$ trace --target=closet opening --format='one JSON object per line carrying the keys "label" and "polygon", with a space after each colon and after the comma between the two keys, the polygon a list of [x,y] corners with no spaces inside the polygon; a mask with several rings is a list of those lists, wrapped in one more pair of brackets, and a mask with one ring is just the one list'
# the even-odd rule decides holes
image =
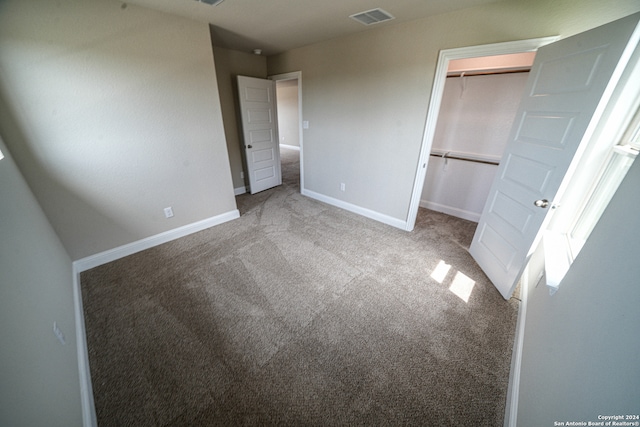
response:
{"label": "closet opening", "polygon": [[[447,78],[448,69],[451,62],[459,60],[472,60],[476,58],[482,58],[532,52],[536,52],[540,47],[558,40],[557,36],[539,38],[491,44],[441,50],[439,54],[432,86],[422,143],[416,167],[416,171],[411,200],[407,215],[406,230],[410,232],[414,228],[419,207],[429,201],[423,198],[425,179],[427,172],[427,164],[433,156],[429,156],[431,152],[443,94]],[[469,71],[472,67],[463,67],[460,71]],[[500,69],[500,66],[493,66],[494,69]]]}
{"label": "closet opening", "polygon": [[536,52],[517,53],[449,60],[445,83],[420,201],[421,207],[469,220],[478,222],[486,201],[499,163],[505,148]]}

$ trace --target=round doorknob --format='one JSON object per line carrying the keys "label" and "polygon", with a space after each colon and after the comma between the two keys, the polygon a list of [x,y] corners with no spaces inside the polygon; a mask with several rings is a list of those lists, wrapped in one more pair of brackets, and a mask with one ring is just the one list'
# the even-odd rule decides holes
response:
{"label": "round doorknob", "polygon": [[549,206],[549,201],[546,199],[539,199],[534,202],[535,207],[546,208]]}
{"label": "round doorknob", "polygon": [[252,148],[252,145],[248,145],[247,148],[250,149]]}

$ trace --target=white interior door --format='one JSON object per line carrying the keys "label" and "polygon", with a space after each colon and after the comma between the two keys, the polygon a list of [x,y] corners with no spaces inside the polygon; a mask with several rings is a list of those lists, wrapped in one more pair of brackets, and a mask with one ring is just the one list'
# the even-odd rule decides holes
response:
{"label": "white interior door", "polygon": [[614,22],[540,48],[537,53],[506,149],[497,172],[470,248],[472,255],[506,300],[510,297],[538,240],[555,207],[560,205],[561,194],[585,147],[633,51],[638,43],[640,13]]}
{"label": "white interior door", "polygon": [[273,187],[282,183],[276,108],[275,81],[242,76],[238,76],[238,85],[244,144],[250,190],[251,195]]}

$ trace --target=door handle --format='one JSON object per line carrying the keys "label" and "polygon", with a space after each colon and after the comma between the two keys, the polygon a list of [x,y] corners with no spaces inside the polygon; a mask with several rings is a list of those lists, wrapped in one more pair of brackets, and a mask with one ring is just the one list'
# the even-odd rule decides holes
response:
{"label": "door handle", "polygon": [[549,206],[549,201],[546,199],[539,199],[534,202],[535,207],[546,208]]}
{"label": "door handle", "polygon": [[250,149],[252,148],[252,145],[248,145],[247,148]]}

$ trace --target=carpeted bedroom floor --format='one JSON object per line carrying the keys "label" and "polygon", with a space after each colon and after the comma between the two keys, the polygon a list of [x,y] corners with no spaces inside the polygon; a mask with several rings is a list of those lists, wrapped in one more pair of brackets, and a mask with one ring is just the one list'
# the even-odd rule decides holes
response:
{"label": "carpeted bedroom floor", "polygon": [[298,151],[282,148],[284,185],[257,194],[237,196],[241,218],[84,272],[81,281],[93,392],[99,426],[318,425],[387,425],[502,426],[518,303],[518,299],[503,300],[467,252],[476,224],[421,208],[415,230],[408,233],[300,195]]}

